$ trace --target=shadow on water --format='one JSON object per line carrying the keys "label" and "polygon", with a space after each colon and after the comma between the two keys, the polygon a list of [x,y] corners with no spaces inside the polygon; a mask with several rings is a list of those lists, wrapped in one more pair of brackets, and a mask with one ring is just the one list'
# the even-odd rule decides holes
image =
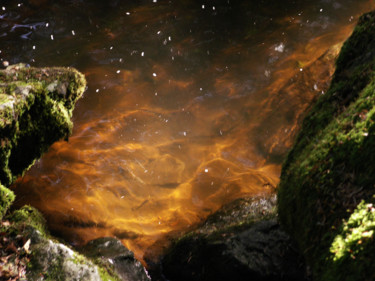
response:
{"label": "shadow on water", "polygon": [[54,65],[75,66],[87,76],[88,89],[77,105],[74,114],[75,130],[68,142],[58,142],[13,187],[17,195],[17,205],[32,204],[44,213],[53,232],[76,246],[101,236],[117,236],[141,259],[149,247],[148,256],[157,256],[170,239],[194,226],[223,205],[243,195],[269,193],[277,186],[282,161],[291,145],[302,117],[313,101],[327,89],[333,69],[333,56],[325,53],[331,46],[341,42],[349,35],[359,14],[374,7],[371,1],[237,1],[221,0],[205,3],[197,1],[77,1],[26,0],[17,2],[4,0],[0,12],[0,60],[12,63],[24,62],[36,66]]}

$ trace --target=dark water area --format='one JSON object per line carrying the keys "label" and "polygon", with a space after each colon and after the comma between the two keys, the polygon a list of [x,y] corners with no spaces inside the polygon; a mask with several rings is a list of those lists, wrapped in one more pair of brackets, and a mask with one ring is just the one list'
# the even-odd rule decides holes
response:
{"label": "dark water area", "polygon": [[315,99],[326,91],[334,63],[315,63],[331,46],[343,42],[350,34],[359,15],[374,8],[374,1],[365,0],[265,1],[193,1],[189,0],[173,1],[78,1],[25,0],[21,1],[0,1],[0,60],[13,64],[21,62],[36,66],[74,66],[86,75],[89,87],[74,111],[74,131],[68,142],[58,142],[12,187],[17,195],[17,205],[30,204],[40,209],[46,217],[51,231],[75,246],[97,237],[116,236],[140,258],[156,255],[167,245],[169,239],[189,229],[226,203],[245,195],[269,194],[278,184],[281,166],[306,111]]}

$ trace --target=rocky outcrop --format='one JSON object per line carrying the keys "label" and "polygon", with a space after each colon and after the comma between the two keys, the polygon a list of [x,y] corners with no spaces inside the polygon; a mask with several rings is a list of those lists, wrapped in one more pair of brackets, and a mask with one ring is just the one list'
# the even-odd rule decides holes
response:
{"label": "rocky outcrop", "polygon": [[49,147],[54,142],[63,138],[67,139],[72,129],[71,116],[75,103],[85,91],[86,83],[84,76],[76,70],[71,68],[33,68],[20,64],[7,67],[5,70],[0,70],[0,183],[7,186],[11,183],[41,156]]}
{"label": "rocky outcrop", "polygon": [[246,198],[237,200],[223,208],[208,218],[206,222],[196,230],[187,234],[174,243],[164,258],[162,264],[164,276],[171,281],[195,280],[199,281],[218,280],[291,280],[307,280],[303,261],[298,253],[289,237],[280,227],[276,219],[275,210],[275,197],[269,198]]}
{"label": "rocky outcrop", "polygon": [[95,264],[84,256],[78,253],[67,246],[51,237],[45,227],[45,220],[37,210],[29,206],[26,206],[18,210],[7,216],[7,220],[2,222],[4,235],[0,241],[1,248],[0,277],[4,277],[7,280],[29,280],[33,281],[50,280],[120,280],[115,274],[110,275],[106,269]]}
{"label": "rocky outcrop", "polygon": [[362,16],[352,35],[344,44],[338,59],[336,71],[328,92],[319,99],[306,118],[293,148],[289,154],[283,167],[278,194],[278,210],[281,223],[297,242],[300,250],[312,267],[315,280],[375,280],[375,268],[373,264],[375,257],[374,233],[375,229],[374,187],[375,181],[375,104],[375,11]]}
{"label": "rocky outcrop", "polygon": [[[63,243],[50,236],[46,228],[46,223],[42,215],[35,209],[29,206],[8,212],[15,198],[14,193],[7,187],[19,176],[23,174],[55,141],[68,138],[72,130],[71,116],[76,101],[82,96],[86,86],[86,82],[84,76],[76,70],[71,68],[34,68],[19,64],[0,70],[0,234],[0,280],[54,280],[95,280],[102,281],[111,280],[115,281],[119,280],[140,281],[149,279],[145,270],[140,262],[136,260],[131,252],[121,245],[120,241],[114,239],[100,240],[90,243],[87,247],[91,249],[89,258],[79,253]],[[102,252],[104,246],[106,253]],[[99,243],[105,241],[104,245]]]}

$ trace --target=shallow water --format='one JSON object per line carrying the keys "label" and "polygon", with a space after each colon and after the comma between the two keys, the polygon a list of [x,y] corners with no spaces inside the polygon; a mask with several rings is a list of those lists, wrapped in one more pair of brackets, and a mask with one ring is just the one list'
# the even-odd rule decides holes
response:
{"label": "shallow water", "polygon": [[24,62],[34,66],[58,65],[75,67],[86,75],[89,87],[74,111],[74,131],[68,142],[57,142],[30,171],[14,185],[18,205],[29,204],[37,207],[44,213],[53,232],[76,246],[101,236],[116,236],[140,258],[158,254],[171,238],[189,229],[226,203],[241,196],[272,193],[278,182],[282,161],[291,145],[301,120],[314,99],[326,91],[333,68],[333,63],[315,62],[331,46],[341,42],[349,36],[359,15],[374,8],[374,1],[335,0],[305,1],[301,4],[290,1],[238,1],[226,0],[200,2],[191,0],[177,1],[68,1],[31,0],[27,1],[3,1],[0,13],[1,61]]}

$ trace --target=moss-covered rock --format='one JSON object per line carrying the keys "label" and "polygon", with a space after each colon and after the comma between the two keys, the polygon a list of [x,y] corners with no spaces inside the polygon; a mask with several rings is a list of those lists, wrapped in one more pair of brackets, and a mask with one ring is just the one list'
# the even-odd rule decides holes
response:
{"label": "moss-covered rock", "polygon": [[76,101],[84,92],[86,85],[85,77],[74,68],[33,68],[20,64],[11,66],[4,70],[0,70],[0,182],[6,186],[10,184],[39,158],[48,148],[54,142],[63,138],[67,139],[72,130],[71,114]]}
{"label": "moss-covered rock", "polygon": [[71,280],[104,281],[119,281],[120,279],[113,271],[109,271],[100,264],[96,264],[95,261],[88,258],[80,254],[69,247],[50,236],[46,230],[45,221],[42,215],[35,208],[26,206],[6,216],[4,221],[1,223],[0,254],[0,267],[1,277],[17,280],[41,280],[60,281]]}
{"label": "moss-covered rock", "polygon": [[0,220],[1,220],[13,202],[15,198],[15,196],[13,192],[9,189],[5,187],[0,184]]}
{"label": "moss-covered rock", "polygon": [[19,227],[26,226],[30,226],[37,230],[43,235],[47,237],[48,235],[48,231],[46,227],[46,221],[45,219],[39,211],[33,207],[27,205],[25,206],[24,206],[20,209],[16,210],[7,217],[10,221]]}
{"label": "moss-covered rock", "polygon": [[15,198],[13,192],[4,186],[8,186],[41,156],[53,142],[63,138],[67,139],[72,130],[71,116],[75,103],[85,90],[86,84],[84,76],[76,70],[71,68],[33,68],[20,64],[0,71],[0,219],[0,279],[11,280],[91,280],[105,281],[110,280],[115,281],[119,280],[116,274],[109,272],[86,257],[76,252],[69,247],[57,241],[48,234],[44,217],[34,208],[28,205],[9,213],[9,209]]}
{"label": "moss-covered rock", "polygon": [[298,243],[301,251],[312,266],[316,280],[375,280],[375,268],[372,263],[375,258],[375,245],[373,237],[374,224],[373,207],[375,188],[375,82],[375,11],[361,17],[353,33],[343,46],[337,61],[337,67],[330,88],[326,94],[320,98],[305,119],[298,137],[283,166],[278,194],[278,209],[281,223]]}

